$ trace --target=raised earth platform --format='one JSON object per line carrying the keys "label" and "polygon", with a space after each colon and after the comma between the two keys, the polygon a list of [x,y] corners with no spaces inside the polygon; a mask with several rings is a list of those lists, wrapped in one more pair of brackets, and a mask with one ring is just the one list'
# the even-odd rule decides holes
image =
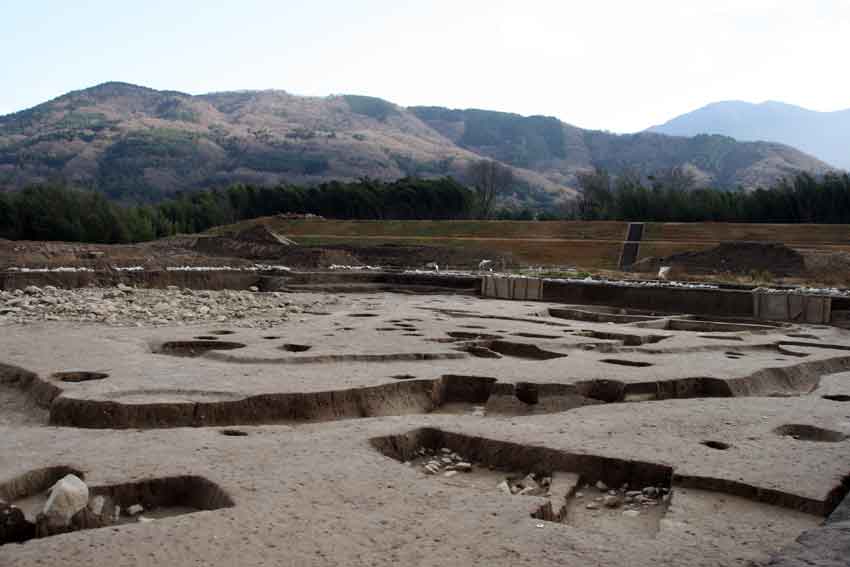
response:
{"label": "raised earth platform", "polygon": [[848,522],[842,504],[850,485],[850,333],[830,326],[596,306],[478,298],[459,283],[457,289],[425,295],[376,292],[338,295],[275,292],[312,306],[275,319],[253,307],[244,318],[131,327],[63,320],[0,325],[0,499],[16,504],[32,520],[54,481],[71,472],[84,479],[93,496],[108,498],[124,511],[141,505],[143,514],[120,514],[108,527],[78,526],[78,530],[0,546],[0,565],[91,564],[122,565],[741,565],[818,560],[823,566],[846,562]]}

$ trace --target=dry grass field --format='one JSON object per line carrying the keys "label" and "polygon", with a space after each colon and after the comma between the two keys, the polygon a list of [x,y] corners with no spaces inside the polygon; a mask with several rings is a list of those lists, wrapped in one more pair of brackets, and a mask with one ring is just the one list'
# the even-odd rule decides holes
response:
{"label": "dry grass field", "polygon": [[[475,249],[495,260],[506,256],[522,266],[572,266],[582,270],[614,270],[617,266],[628,223],[607,221],[603,222],[563,221],[540,222],[528,221],[355,221],[267,217],[216,229],[216,233],[235,233],[254,223],[264,223],[274,230],[306,245],[380,246],[385,245],[409,245]],[[669,255],[682,252],[704,250],[726,241],[740,240],[770,242],[782,242],[795,249],[835,252],[850,252],[850,225],[799,225],[704,223],[647,223],[638,259]]]}

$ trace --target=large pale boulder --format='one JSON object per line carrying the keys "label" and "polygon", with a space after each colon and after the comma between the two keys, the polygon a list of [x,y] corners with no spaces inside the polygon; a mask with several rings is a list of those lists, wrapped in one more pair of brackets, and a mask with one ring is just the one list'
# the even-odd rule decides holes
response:
{"label": "large pale boulder", "polygon": [[72,517],[87,506],[89,499],[89,491],[87,485],[76,475],[68,474],[54,484],[50,491],[48,499],[42,511],[50,527],[62,527],[70,525]]}

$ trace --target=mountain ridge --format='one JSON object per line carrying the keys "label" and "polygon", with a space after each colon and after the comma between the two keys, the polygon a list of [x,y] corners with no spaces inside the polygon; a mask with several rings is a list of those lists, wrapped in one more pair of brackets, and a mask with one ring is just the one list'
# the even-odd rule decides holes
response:
{"label": "mountain ridge", "polygon": [[0,117],[0,190],[16,190],[28,184],[57,180],[102,191],[111,197],[127,201],[155,201],[176,192],[239,183],[269,185],[286,182],[304,184],[371,177],[388,180],[408,175],[431,176],[452,175],[462,179],[469,163],[485,158],[499,161],[515,170],[516,190],[504,198],[504,204],[545,208],[576,195],[576,174],[599,166],[616,173],[629,168],[646,176],[661,168],[685,167],[703,185],[765,187],[782,177],[801,171],[824,173],[829,166],[790,147],[769,143],[741,143],[724,136],[671,137],[653,133],[617,135],[599,131],[584,130],[548,116],[529,116],[478,109],[464,110],[422,106],[406,108],[380,98],[358,95],[302,96],[276,89],[218,92],[196,95],[111,81],[89,88],[72,91],[27,110]]}
{"label": "mountain ridge", "polygon": [[689,136],[700,134],[715,134],[726,135],[741,141],[770,141],[790,145],[838,168],[850,170],[850,108],[826,112],[815,111],[797,105],[772,100],[756,103],[737,100],[712,102],[693,111],[678,116],[662,124],[650,127],[646,131],[670,135]]}

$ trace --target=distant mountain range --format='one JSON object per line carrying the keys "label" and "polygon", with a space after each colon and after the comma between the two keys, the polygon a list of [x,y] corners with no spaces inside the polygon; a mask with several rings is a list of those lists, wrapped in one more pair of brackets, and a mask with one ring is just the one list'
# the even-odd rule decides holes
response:
{"label": "distant mountain range", "polygon": [[280,91],[238,91],[195,96],[173,91],[160,91],[123,83],[109,83],[69,93],[25,111],[0,117],[0,190],[15,190],[34,182],[57,181],[98,189],[113,198],[128,201],[155,201],[176,192],[239,183],[254,184],[307,183],[368,177],[392,179],[407,175],[462,177],[470,162],[488,157],[512,168],[518,181],[514,194],[504,198],[509,203],[546,207],[576,194],[576,173],[600,166],[614,173],[629,169],[647,175],[665,168],[685,167],[704,185],[757,187],[772,185],[777,179],[800,171],[827,172],[830,166],[787,145],[763,142],[743,143],[726,136],[673,137],[651,132],[623,135],[580,129],[550,117],[520,115],[482,110],[453,110],[437,107],[404,108],[378,98],[350,95],[305,98]]}
{"label": "distant mountain range", "polygon": [[759,104],[737,101],[726,101],[710,104],[694,111],[677,117],[661,125],[650,128],[649,132],[678,136],[694,136],[700,134],[720,134],[742,141],[756,141],[761,140],[787,144],[841,169],[850,170],[850,109],[832,112],[819,112],[788,104],[770,101]]}

